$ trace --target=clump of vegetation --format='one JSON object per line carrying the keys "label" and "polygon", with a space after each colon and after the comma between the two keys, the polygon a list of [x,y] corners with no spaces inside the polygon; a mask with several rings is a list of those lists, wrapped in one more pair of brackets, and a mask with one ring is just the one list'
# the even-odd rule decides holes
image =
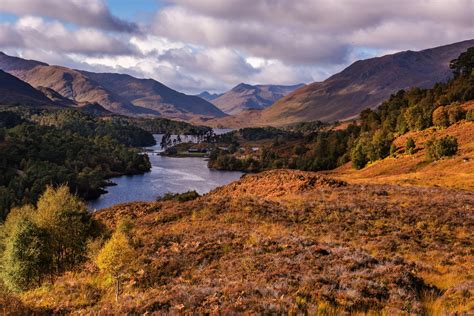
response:
{"label": "clump of vegetation", "polygon": [[466,114],[466,119],[469,121],[474,121],[474,109],[470,109]]}
{"label": "clump of vegetation", "polygon": [[12,291],[22,291],[35,286],[39,286],[44,281],[48,279],[52,281],[56,276],[74,268],[86,258],[87,241],[99,232],[99,227],[88,211],[84,203],[77,197],[69,193],[69,189],[65,185],[58,188],[48,187],[39,200],[36,207],[28,206],[14,209],[8,216],[5,222],[1,227],[0,242],[2,272],[0,276],[4,284]]}
{"label": "clump of vegetation", "polygon": [[456,103],[448,106],[440,106],[433,111],[432,118],[434,126],[443,127],[447,127],[457,122],[465,117],[465,113],[460,106]]}
{"label": "clump of vegetation", "polygon": [[413,138],[411,137],[409,137],[406,142],[406,152],[411,155],[413,154],[416,148],[416,144]]}
{"label": "clump of vegetation", "polygon": [[427,154],[429,158],[434,160],[438,160],[444,157],[452,156],[456,154],[458,150],[458,143],[457,139],[453,136],[448,135],[444,137],[439,139],[433,139],[428,141],[425,145],[427,149]]}
{"label": "clump of vegetation", "polygon": [[170,201],[185,202],[197,199],[197,198],[201,196],[195,190],[191,190],[183,193],[167,193],[162,196],[157,197],[156,201]]}

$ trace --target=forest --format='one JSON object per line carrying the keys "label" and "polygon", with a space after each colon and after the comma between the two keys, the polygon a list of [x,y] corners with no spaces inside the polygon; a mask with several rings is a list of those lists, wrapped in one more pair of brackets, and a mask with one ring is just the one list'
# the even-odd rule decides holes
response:
{"label": "forest", "polygon": [[[385,101],[375,110],[367,109],[361,112],[358,120],[352,122],[344,129],[333,128],[321,122],[311,122],[292,125],[277,133],[275,128],[242,129],[231,134],[215,139],[214,142],[229,145],[228,150],[214,150],[210,156],[209,167],[226,170],[238,170],[254,172],[278,168],[286,168],[313,171],[333,169],[350,161],[355,169],[364,168],[367,164],[384,158],[400,150],[393,145],[394,138],[410,131],[424,130],[430,127],[445,128],[463,119],[473,120],[474,115],[473,110],[465,111],[460,105],[464,102],[474,99],[474,75],[473,70],[474,48],[470,48],[449,64],[454,76],[446,83],[438,83],[430,89],[413,88],[409,90],[400,90]],[[451,138],[442,140],[433,139],[426,145],[433,148],[429,159],[436,159],[456,153],[456,139]],[[255,154],[242,153],[237,149],[248,140],[262,139],[267,138],[271,141]],[[239,138],[244,141],[238,142]]]}
{"label": "forest", "polygon": [[66,183],[71,191],[86,199],[95,198],[102,194],[108,178],[119,175],[142,173],[148,171],[151,167],[147,156],[134,147],[154,145],[155,141],[152,134],[131,124],[118,124],[113,121],[104,121],[76,110],[59,110],[11,109],[0,112],[0,219],[4,220],[11,207],[37,202],[39,196],[48,185],[58,186]]}

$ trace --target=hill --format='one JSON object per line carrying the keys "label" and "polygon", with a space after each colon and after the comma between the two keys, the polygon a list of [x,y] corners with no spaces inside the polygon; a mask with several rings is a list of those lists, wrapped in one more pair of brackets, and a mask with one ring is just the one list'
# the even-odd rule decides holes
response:
{"label": "hill", "polygon": [[298,122],[319,120],[328,122],[347,119],[356,117],[363,109],[370,108],[374,109],[392,94],[399,90],[414,87],[428,88],[439,82],[444,82],[453,76],[448,66],[450,61],[458,57],[461,52],[474,45],[474,39],[420,51],[407,51],[375,58],[357,61],[339,73],[334,75],[322,82],[316,82],[305,86],[282,98],[269,107],[261,111],[247,112],[230,117],[208,121],[207,124],[215,126],[236,127],[263,126],[282,126]]}
{"label": "hill", "polygon": [[[474,191],[474,122],[462,121],[443,129],[433,127],[422,131],[412,131],[398,137],[393,141],[398,150],[394,157],[389,157],[375,162],[360,170],[356,170],[348,163],[328,173],[328,175],[341,179],[350,180],[355,183],[388,183],[404,185],[437,186],[457,188]],[[427,161],[426,142],[433,138],[439,139],[448,135],[456,137],[459,147],[459,152],[456,156],[432,162]],[[406,144],[409,137],[415,140],[416,150],[413,155],[406,154]],[[474,109],[474,101],[465,105],[466,109]]]}
{"label": "hill", "polygon": [[51,100],[44,94],[40,91],[37,90],[27,83],[19,79],[12,75],[0,70],[0,104],[5,105],[22,104],[32,106],[42,106],[49,105],[53,106],[58,105]]}
{"label": "hill", "polygon": [[164,117],[188,120],[195,116],[219,117],[226,116],[223,112],[210,103],[196,96],[187,95],[176,91],[152,79],[138,79],[129,75],[109,73],[95,73],[82,71],[82,73],[93,80],[98,83],[106,89],[115,93],[123,100],[132,104],[137,107],[150,110]]}
{"label": "hill", "polygon": [[251,85],[243,83],[240,83],[229,91],[210,100],[215,105],[224,112],[232,115],[240,113],[246,110],[259,109],[264,109],[271,105],[276,101],[295,90],[305,85],[301,84],[287,86],[281,85]]}
{"label": "hill", "polygon": [[474,242],[470,233],[474,227],[471,215],[474,195],[467,191],[382,185],[353,184],[336,180],[311,172],[275,170],[257,174],[244,176],[241,180],[217,189],[198,199],[186,202],[128,203],[100,211],[94,216],[113,230],[123,218],[130,218],[134,224],[129,233],[135,253],[134,272],[125,279],[117,303],[113,288],[100,274],[92,261],[87,262],[75,271],[64,274],[52,284],[21,294],[21,302],[9,298],[4,304],[24,304],[20,309],[56,313],[180,313],[289,313],[330,314],[375,312],[390,314],[404,313],[423,314],[465,312],[473,307],[473,290],[469,276],[472,272],[470,248]]}
{"label": "hill", "polygon": [[[49,65],[41,62],[13,57],[0,52],[0,68],[29,83],[34,87],[41,87],[53,90],[63,97],[78,103],[97,103],[112,112],[132,116],[157,116],[187,120],[195,116],[221,117],[226,115],[210,103],[195,96],[189,96],[175,91],[152,79],[138,79],[131,76],[118,74],[94,73],[72,69],[65,67]],[[125,86],[131,90],[124,89]]]}

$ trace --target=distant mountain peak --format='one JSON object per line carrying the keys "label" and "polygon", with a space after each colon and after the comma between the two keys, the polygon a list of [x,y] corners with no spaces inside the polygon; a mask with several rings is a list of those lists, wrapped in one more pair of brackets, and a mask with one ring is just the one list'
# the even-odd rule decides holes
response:
{"label": "distant mountain peak", "polygon": [[288,86],[282,85],[252,85],[245,83],[239,83],[229,91],[210,101],[226,113],[232,115],[240,113],[247,110],[260,110],[269,106],[279,99],[292,92],[298,88],[303,86],[305,84],[300,84]]}

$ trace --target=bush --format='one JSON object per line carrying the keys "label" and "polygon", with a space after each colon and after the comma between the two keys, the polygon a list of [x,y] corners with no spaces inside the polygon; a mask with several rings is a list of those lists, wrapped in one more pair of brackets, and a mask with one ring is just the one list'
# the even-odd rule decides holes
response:
{"label": "bush", "polygon": [[358,143],[353,150],[352,149],[351,156],[352,164],[355,169],[362,169],[366,165],[368,161],[365,149],[361,143]]}
{"label": "bush", "polygon": [[440,106],[433,111],[432,115],[432,119],[433,125],[440,127],[448,127],[449,125],[449,121],[448,114],[446,110],[446,107],[442,106]]}
{"label": "bush", "polygon": [[427,150],[427,154],[430,159],[438,160],[443,157],[452,156],[456,154],[458,150],[458,144],[457,139],[453,136],[448,135],[440,139],[433,139],[427,142],[426,146]]}
{"label": "bush", "polygon": [[407,139],[406,146],[406,150],[409,155],[413,154],[416,147],[416,144],[413,138],[412,139],[411,137]]}
{"label": "bush", "polygon": [[448,105],[447,110],[448,120],[450,125],[454,124],[464,118],[464,112],[460,105],[458,104],[453,104],[449,106]]}
{"label": "bush", "polygon": [[173,201],[184,202],[193,200],[201,196],[194,190],[191,191],[189,191],[182,193],[166,193],[165,195],[157,197],[156,201]]}
{"label": "bush", "polygon": [[469,121],[474,121],[474,109],[470,109],[466,114],[466,119]]}

